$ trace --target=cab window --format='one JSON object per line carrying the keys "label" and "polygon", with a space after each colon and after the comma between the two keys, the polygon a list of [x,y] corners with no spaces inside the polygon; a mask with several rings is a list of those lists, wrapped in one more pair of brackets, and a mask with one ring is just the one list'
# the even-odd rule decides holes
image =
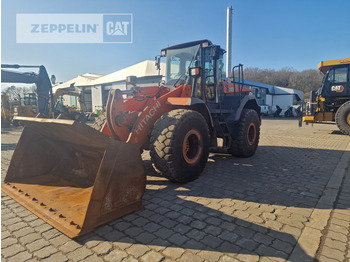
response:
{"label": "cab window", "polygon": [[329,82],[336,83],[342,83],[347,82],[347,80],[348,68],[334,68],[329,71],[327,79]]}
{"label": "cab window", "polygon": [[204,66],[205,72],[205,86],[207,97],[210,101],[211,100],[215,99],[215,61],[211,56],[211,50],[212,49],[209,48],[205,49],[205,62]]}

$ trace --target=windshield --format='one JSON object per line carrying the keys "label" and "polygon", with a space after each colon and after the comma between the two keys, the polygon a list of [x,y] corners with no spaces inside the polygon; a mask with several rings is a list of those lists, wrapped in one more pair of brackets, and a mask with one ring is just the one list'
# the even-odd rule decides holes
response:
{"label": "windshield", "polygon": [[[180,84],[184,83],[188,75],[188,67],[200,67],[200,45],[196,45],[190,47],[179,49],[173,49],[167,50],[166,63],[166,74],[165,85],[171,85]],[[178,79],[181,78],[181,80]]]}

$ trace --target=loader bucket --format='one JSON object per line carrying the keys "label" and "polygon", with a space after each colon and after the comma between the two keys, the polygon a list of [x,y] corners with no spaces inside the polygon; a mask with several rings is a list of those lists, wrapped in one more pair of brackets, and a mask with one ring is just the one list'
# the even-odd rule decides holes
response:
{"label": "loader bucket", "polygon": [[146,181],[139,149],[136,145],[130,144],[115,140],[83,124],[68,120],[61,120],[30,118],[23,118],[19,120],[31,120],[26,124],[10,163],[8,171],[1,189],[12,198],[60,231],[72,238],[86,233],[100,225],[142,208],[142,199],[145,189]]}

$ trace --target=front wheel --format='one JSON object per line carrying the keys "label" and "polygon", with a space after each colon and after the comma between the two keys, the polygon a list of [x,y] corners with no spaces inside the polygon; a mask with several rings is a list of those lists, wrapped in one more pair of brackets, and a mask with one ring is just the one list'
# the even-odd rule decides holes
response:
{"label": "front wheel", "polygon": [[195,111],[182,109],[173,110],[165,114],[158,120],[153,129],[151,136],[151,158],[154,165],[162,174],[165,177],[174,182],[178,182],[182,183],[194,180],[201,174],[207,162],[209,151],[209,131],[206,121],[201,114]]}
{"label": "front wheel", "polygon": [[335,116],[335,120],[338,127],[342,133],[346,135],[350,135],[350,101],[349,101],[340,106],[340,107],[337,111]]}
{"label": "front wheel", "polygon": [[243,109],[241,115],[239,123],[235,125],[236,131],[235,129],[236,136],[232,137],[232,141],[230,146],[229,151],[233,156],[242,157],[249,157],[255,154],[258,146],[260,134],[260,123],[258,114],[255,110],[249,109]]}

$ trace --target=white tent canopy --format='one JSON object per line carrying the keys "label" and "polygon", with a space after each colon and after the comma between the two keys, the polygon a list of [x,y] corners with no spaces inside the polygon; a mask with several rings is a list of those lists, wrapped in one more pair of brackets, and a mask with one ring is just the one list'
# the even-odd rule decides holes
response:
{"label": "white tent canopy", "polygon": [[[123,69],[104,76],[97,79],[91,84],[96,85],[100,85],[105,84],[122,81],[125,81],[126,77],[129,76],[133,76],[142,77],[147,76],[158,75],[158,70],[157,70],[155,65],[155,61],[147,60],[144,61],[139,63]],[[165,63],[161,63],[160,68],[160,75],[161,75],[165,73]]]}
{"label": "white tent canopy", "polygon": [[91,86],[94,80],[99,78],[103,76],[104,75],[99,74],[87,73],[83,75],[80,75],[72,79],[61,84],[57,85],[53,87],[53,92],[55,93],[56,90],[62,88],[69,88],[73,83],[75,87],[90,86]]}

